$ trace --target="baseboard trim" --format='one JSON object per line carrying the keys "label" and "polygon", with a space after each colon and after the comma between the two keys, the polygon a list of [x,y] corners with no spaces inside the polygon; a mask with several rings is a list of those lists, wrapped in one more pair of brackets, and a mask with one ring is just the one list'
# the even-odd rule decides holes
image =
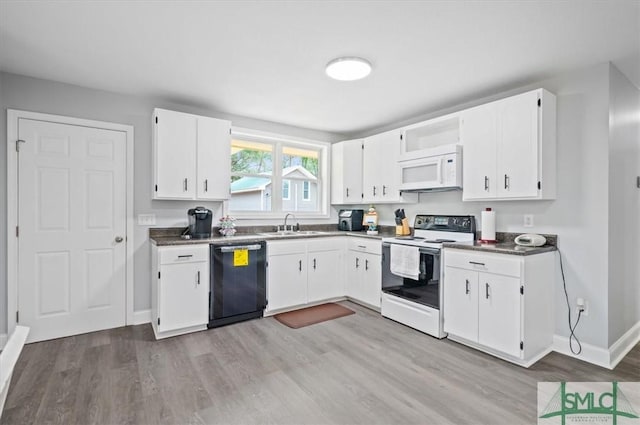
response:
{"label": "baseboard trim", "polygon": [[151,311],[149,308],[148,310],[144,310],[134,311],[133,316],[133,320],[132,325],[137,325],[149,323],[151,322]]}
{"label": "baseboard trim", "polygon": [[618,364],[626,355],[630,351],[640,342],[640,321],[639,321],[609,347],[610,369],[614,369]]}
{"label": "baseboard trim", "polygon": [[8,340],[8,334],[4,333],[6,334],[0,334],[0,350],[3,350]]}
{"label": "baseboard trim", "polygon": [[557,352],[564,355],[591,363],[608,369],[612,369],[610,366],[610,355],[609,350],[592,345],[587,343],[581,342],[582,348],[582,352],[578,355],[574,355],[569,348],[569,338],[562,336],[554,335],[553,342],[553,351]]}

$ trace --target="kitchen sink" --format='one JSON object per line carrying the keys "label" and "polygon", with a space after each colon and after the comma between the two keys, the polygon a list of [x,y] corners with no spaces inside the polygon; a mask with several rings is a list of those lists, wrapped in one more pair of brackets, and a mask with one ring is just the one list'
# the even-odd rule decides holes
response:
{"label": "kitchen sink", "polygon": [[316,231],[291,231],[283,231],[265,232],[257,233],[258,235],[265,236],[295,236],[316,235],[320,235],[325,234],[328,232]]}

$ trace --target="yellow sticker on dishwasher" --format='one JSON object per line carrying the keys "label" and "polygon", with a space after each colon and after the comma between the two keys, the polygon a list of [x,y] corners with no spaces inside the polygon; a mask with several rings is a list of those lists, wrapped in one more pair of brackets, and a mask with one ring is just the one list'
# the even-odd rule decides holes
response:
{"label": "yellow sticker on dishwasher", "polygon": [[236,249],[238,250],[234,250],[234,259],[233,263],[234,267],[243,266],[248,266],[249,262],[249,258],[248,249]]}

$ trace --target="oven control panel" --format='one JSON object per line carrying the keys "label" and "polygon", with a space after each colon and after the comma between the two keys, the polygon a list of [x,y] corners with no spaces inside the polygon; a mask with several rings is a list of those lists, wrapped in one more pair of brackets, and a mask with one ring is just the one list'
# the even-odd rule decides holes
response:
{"label": "oven control panel", "polygon": [[416,215],[413,228],[423,230],[432,230],[467,233],[476,233],[475,216],[457,216],[435,215]]}

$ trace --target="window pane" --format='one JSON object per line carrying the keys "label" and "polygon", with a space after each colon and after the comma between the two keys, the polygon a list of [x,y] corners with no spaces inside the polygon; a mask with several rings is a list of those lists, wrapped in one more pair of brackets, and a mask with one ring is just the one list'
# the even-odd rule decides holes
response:
{"label": "window pane", "polygon": [[290,198],[290,181],[288,180],[284,180],[283,183],[282,196],[283,200],[289,200]]}
{"label": "window pane", "polygon": [[273,145],[269,144],[243,140],[233,139],[231,143],[231,195],[229,205],[231,211],[271,211],[271,187],[273,167]]}
{"label": "window pane", "polygon": [[303,200],[308,201],[310,200],[310,182],[308,181],[304,181],[303,184]]}
{"label": "window pane", "polygon": [[318,165],[319,151],[288,146],[284,146],[283,149],[282,165],[284,178],[286,174],[297,170],[309,173],[312,177],[318,177]]}

